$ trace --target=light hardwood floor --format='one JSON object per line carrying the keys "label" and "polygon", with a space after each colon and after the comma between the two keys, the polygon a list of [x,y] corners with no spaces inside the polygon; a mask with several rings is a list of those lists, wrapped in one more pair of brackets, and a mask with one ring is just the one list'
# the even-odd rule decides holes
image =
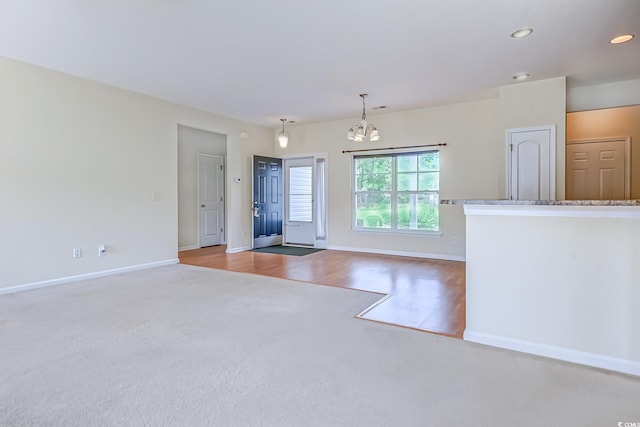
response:
{"label": "light hardwood floor", "polygon": [[360,290],[391,295],[387,299],[364,314],[365,319],[417,329],[458,338],[462,338],[465,325],[465,262],[459,262],[341,251],[326,250],[303,256],[291,256],[247,251],[233,254],[225,254],[225,245],[179,252],[180,263],[268,276]]}

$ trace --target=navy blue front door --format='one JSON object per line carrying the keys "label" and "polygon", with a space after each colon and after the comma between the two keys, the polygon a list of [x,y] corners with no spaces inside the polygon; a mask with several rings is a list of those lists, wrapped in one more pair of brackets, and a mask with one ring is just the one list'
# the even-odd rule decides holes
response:
{"label": "navy blue front door", "polygon": [[283,208],[283,190],[282,167],[282,159],[259,156],[253,156],[253,228],[254,248],[277,245],[282,244]]}

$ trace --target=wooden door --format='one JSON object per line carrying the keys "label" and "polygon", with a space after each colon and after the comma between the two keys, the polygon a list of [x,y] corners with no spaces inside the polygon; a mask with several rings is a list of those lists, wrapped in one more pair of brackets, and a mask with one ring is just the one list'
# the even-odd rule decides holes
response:
{"label": "wooden door", "polygon": [[566,170],[566,198],[570,200],[613,200],[628,199],[630,195],[630,183],[629,158],[628,154],[630,138],[615,138],[617,139],[576,141],[567,141]]}

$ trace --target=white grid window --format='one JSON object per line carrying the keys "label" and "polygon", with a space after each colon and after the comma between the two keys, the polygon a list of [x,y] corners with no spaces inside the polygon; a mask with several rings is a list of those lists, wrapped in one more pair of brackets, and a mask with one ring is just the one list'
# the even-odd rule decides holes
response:
{"label": "white grid window", "polygon": [[388,230],[422,232],[439,232],[439,151],[424,151],[420,152],[354,156],[354,175],[353,208],[354,228],[365,230]]}

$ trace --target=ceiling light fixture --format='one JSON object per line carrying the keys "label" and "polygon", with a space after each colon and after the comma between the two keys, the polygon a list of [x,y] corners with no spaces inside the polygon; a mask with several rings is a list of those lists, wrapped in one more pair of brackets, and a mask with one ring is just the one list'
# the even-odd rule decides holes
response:
{"label": "ceiling light fixture", "polygon": [[368,124],[366,120],[365,103],[365,99],[369,94],[361,94],[359,95],[362,99],[362,103],[363,107],[362,113],[361,120],[359,124],[354,124],[348,131],[347,137],[349,140],[353,140],[357,142],[362,142],[366,138],[372,142],[378,141],[380,137],[379,133],[376,127],[372,124]]}
{"label": "ceiling light fixture", "polygon": [[283,118],[281,118],[282,126],[282,131],[279,133],[278,138],[279,144],[281,148],[286,148],[288,144],[289,137],[288,136],[285,132],[285,128],[284,126],[287,119]]}
{"label": "ceiling light fixture", "polygon": [[533,29],[529,28],[523,28],[518,30],[517,30],[511,34],[511,37],[517,39],[526,37],[533,33]]}
{"label": "ceiling light fixture", "polygon": [[615,37],[612,39],[610,41],[611,44],[618,44],[627,42],[634,38],[634,35],[632,34],[624,34],[626,35],[622,35]]}
{"label": "ceiling light fixture", "polygon": [[526,73],[519,73],[521,74],[517,74],[512,77],[515,80],[519,81],[528,79],[530,76],[530,74]]}

